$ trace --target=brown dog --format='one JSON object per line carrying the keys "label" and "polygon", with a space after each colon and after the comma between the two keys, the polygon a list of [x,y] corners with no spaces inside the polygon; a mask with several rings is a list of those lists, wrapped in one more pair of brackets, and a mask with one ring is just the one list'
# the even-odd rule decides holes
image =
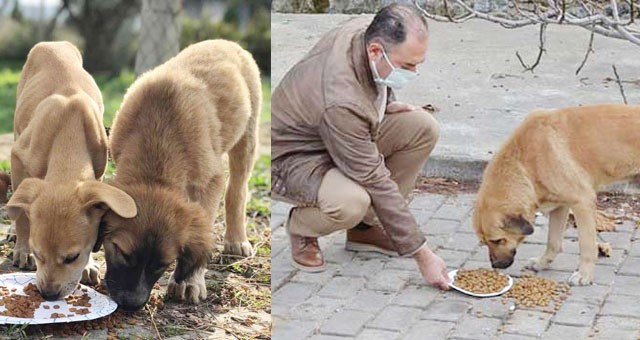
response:
{"label": "brown dog", "polygon": [[585,285],[592,283],[598,248],[596,240],[596,190],[602,186],[618,180],[629,178],[640,172],[640,106],[612,105],[596,105],[531,113],[506,142],[487,167],[478,194],[473,215],[473,225],[480,240],[488,246],[492,267],[505,268],[513,263],[517,247],[527,235],[533,233],[532,223],[536,211],[549,211],[549,231],[547,248],[542,256],[531,259],[529,266],[535,270],[547,269],[562,248],[562,240],[570,208],[574,212],[578,231],[580,255],[578,270],[569,279],[570,284]]}
{"label": "brown dog", "polygon": [[135,202],[123,192],[98,181],[103,175],[107,161],[107,139],[102,122],[103,106],[100,92],[92,77],[82,68],[82,58],[76,47],[67,42],[48,42],[35,45],[30,52],[22,72],[18,88],[14,127],[15,142],[11,154],[13,194],[7,205],[8,214],[15,222],[17,240],[13,252],[13,264],[21,268],[33,269],[37,263],[37,285],[45,299],[54,300],[68,295],[77,285],[81,278],[86,282],[95,283],[99,281],[98,270],[93,263],[90,254],[97,241],[99,223],[104,212],[110,209],[123,216],[131,217],[136,215]]}
{"label": "brown dog", "polygon": [[205,275],[207,262],[214,247],[212,228],[224,186],[223,154],[229,154],[229,182],[225,197],[225,215],[226,219],[225,252],[245,256],[251,255],[252,250],[245,231],[245,213],[248,184],[257,145],[257,125],[261,104],[261,85],[258,67],[250,54],[233,42],[214,40],[191,45],[171,60],[140,77],[128,90],[114,123],[111,134],[112,154],[117,166],[117,174],[112,184],[130,194],[138,206],[138,216],[130,219],[110,213],[105,214],[104,242],[107,262],[106,282],[111,295],[124,309],[137,310],[145,304],[154,284],[171,263],[178,261],[170,281],[169,294],[180,300],[197,303],[206,297]]}
{"label": "brown dog", "polygon": [[7,195],[9,188],[11,184],[11,179],[9,175],[8,175],[4,172],[0,172],[0,204],[5,204],[8,200]]}

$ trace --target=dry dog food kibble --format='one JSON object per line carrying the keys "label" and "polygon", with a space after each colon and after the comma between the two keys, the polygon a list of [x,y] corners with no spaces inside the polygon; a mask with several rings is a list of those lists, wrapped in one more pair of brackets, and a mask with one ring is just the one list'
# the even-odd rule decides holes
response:
{"label": "dry dog food kibble", "polygon": [[473,293],[480,294],[494,293],[503,289],[508,283],[508,278],[504,275],[492,269],[480,268],[471,270],[461,269],[456,274],[454,283],[456,286]]}
{"label": "dry dog food kibble", "polygon": [[511,290],[504,295],[504,298],[512,298],[516,300],[516,303],[525,307],[534,307],[539,306],[543,307],[548,306],[551,301],[555,302],[558,309],[560,303],[565,300],[569,292],[569,286],[565,283],[559,283],[553,280],[540,277],[533,276],[527,275],[529,276],[524,276],[516,282]]}
{"label": "dry dog food kibble", "polygon": [[[18,290],[14,287],[10,292],[8,288],[4,287],[0,287],[0,306],[4,306],[7,310],[0,312],[0,315],[5,316],[23,318],[33,318],[35,311],[42,305],[42,309],[51,309],[49,305],[43,304],[44,300],[40,294],[35,284],[29,283],[23,289],[25,295],[14,293]],[[90,300],[86,289],[82,289],[82,295],[74,295],[64,298],[70,305],[84,307],[91,307]],[[50,318],[58,318],[89,314],[90,312],[88,308],[71,308],[70,311],[76,314],[52,313]],[[60,309],[60,305],[52,305],[52,309]]]}

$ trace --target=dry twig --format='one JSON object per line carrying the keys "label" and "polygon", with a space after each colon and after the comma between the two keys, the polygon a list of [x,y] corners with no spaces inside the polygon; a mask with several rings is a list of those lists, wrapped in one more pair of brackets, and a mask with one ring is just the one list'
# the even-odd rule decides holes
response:
{"label": "dry twig", "polygon": [[622,83],[622,82],[619,76],[616,68],[615,65],[612,65],[613,71],[616,77],[616,81],[619,87],[624,103],[624,104],[628,104],[627,99],[625,95],[624,90]]}

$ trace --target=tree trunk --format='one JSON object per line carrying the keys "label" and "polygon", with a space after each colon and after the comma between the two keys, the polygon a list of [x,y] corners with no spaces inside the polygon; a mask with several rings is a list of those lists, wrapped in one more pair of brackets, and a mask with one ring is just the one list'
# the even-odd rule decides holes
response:
{"label": "tree trunk", "polygon": [[138,75],[164,62],[174,56],[179,52],[179,46],[180,28],[179,15],[182,9],[181,0],[143,0],[142,11],[141,15],[142,21],[141,33],[139,40],[139,48],[136,57],[135,72]]}

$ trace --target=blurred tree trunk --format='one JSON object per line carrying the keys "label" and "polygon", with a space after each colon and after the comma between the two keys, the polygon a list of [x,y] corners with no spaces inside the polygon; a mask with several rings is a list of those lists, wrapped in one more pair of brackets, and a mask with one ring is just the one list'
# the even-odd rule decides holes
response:
{"label": "blurred tree trunk", "polygon": [[182,9],[182,0],[142,0],[142,26],[139,41],[139,48],[136,57],[135,72],[138,75],[168,60],[179,52],[180,28],[179,15]]}
{"label": "blurred tree trunk", "polygon": [[122,65],[114,62],[118,56],[114,55],[113,46],[116,36],[124,21],[139,11],[139,0],[63,0],[63,6],[68,11],[70,20],[77,28],[85,43],[84,50],[84,66],[87,71],[92,72],[109,72],[115,75],[118,71],[116,65]]}

